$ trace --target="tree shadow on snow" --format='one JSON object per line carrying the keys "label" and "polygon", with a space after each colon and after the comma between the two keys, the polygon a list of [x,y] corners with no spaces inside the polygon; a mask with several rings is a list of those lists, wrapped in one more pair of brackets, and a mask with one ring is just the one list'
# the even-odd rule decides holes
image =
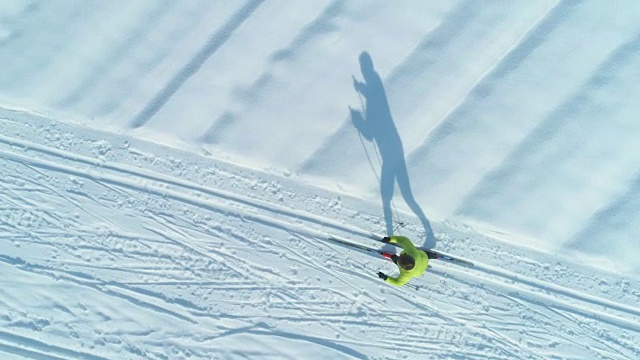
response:
{"label": "tree shadow on snow", "polygon": [[365,99],[365,108],[363,112],[355,110],[350,108],[352,121],[355,126],[365,139],[374,142],[377,146],[381,160],[380,188],[387,231],[387,235],[392,235],[394,230],[391,204],[394,193],[394,186],[396,182],[406,203],[422,222],[426,235],[424,246],[430,248],[435,246],[435,238],[429,221],[414,197],[411,188],[401,139],[394,123],[382,81],[375,69],[371,57],[367,52],[362,52],[359,59],[364,82],[359,82],[354,76],[354,87]]}

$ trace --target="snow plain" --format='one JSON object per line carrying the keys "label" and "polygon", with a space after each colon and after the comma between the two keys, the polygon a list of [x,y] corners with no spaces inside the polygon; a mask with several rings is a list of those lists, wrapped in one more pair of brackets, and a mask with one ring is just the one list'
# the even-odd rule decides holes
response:
{"label": "snow plain", "polygon": [[[0,0],[0,358],[9,359],[640,359],[640,144],[640,4],[636,1],[421,1],[168,1]],[[388,287],[375,276],[379,270],[395,275],[394,264],[326,241],[328,233],[376,248],[369,235],[392,232],[477,263],[470,269],[434,260],[424,277],[411,281],[421,289]]]}

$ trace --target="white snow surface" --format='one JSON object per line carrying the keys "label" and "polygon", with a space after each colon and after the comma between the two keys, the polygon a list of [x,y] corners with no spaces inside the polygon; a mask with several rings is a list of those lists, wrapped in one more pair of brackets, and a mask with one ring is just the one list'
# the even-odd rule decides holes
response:
{"label": "white snow surface", "polygon": [[[640,1],[513,1],[437,0],[423,1],[139,0],[135,1],[37,0],[0,0],[0,359],[640,359],[640,26]],[[396,276],[397,267],[383,258],[328,242],[328,234],[375,248],[383,248],[369,236],[393,233],[410,237],[416,243],[476,262],[472,269],[434,259],[425,275],[398,289],[379,280],[377,271]]]}

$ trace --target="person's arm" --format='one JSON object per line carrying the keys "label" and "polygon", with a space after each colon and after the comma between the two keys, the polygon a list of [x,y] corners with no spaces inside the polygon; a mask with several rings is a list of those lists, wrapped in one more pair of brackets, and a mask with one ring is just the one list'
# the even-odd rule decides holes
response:
{"label": "person's arm", "polygon": [[398,286],[398,287],[402,286],[408,282],[411,278],[411,276],[410,275],[401,273],[398,277],[393,277],[387,276],[386,280],[384,281],[394,286]]}
{"label": "person's arm", "polygon": [[406,250],[417,250],[409,238],[402,236],[393,236],[389,237],[389,242],[395,244],[399,245],[401,247]]}

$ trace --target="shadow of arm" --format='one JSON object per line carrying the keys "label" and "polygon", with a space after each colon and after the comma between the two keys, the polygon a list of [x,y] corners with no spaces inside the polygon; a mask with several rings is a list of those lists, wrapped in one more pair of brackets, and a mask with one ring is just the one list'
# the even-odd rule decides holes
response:
{"label": "shadow of arm", "polygon": [[373,140],[373,135],[370,127],[365,120],[362,113],[349,107],[350,110],[352,122],[354,126],[363,136],[363,137],[369,141]]}

